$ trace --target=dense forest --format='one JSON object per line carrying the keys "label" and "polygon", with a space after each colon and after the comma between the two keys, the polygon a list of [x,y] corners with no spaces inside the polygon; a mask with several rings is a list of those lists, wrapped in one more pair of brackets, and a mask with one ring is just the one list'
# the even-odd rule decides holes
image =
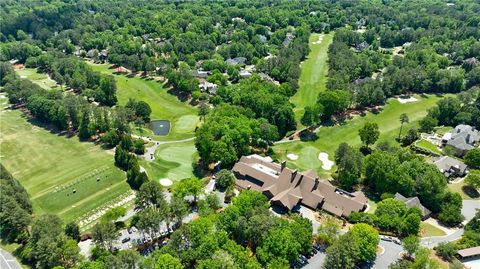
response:
{"label": "dense forest", "polygon": [[[64,226],[58,217],[52,215],[34,216],[26,190],[1,166],[1,184],[0,211],[2,239],[24,245],[21,259],[39,268],[211,268],[289,268],[299,254],[311,251],[312,223],[296,215],[280,218],[271,214],[266,196],[250,191],[243,192],[221,213],[216,199],[197,202],[202,218],[183,225],[181,221],[188,209],[184,197],[192,196],[195,207],[204,182],[198,179],[187,179],[178,183],[173,191],[174,198],[168,204],[164,199],[161,188],[142,172],[135,154],[144,154],[144,142],[131,138],[131,128],[150,123],[151,108],[146,102],[135,100],[119,105],[117,95],[117,83],[114,77],[94,70],[90,63],[107,63],[134,76],[161,77],[169,91],[190,105],[197,106],[203,122],[195,131],[195,145],[203,166],[220,161],[225,168],[231,167],[241,156],[255,152],[269,155],[274,142],[289,136],[299,128],[290,99],[299,89],[300,65],[308,56],[310,33],[334,33],[333,41],[328,48],[328,75],[325,90],[319,94],[314,105],[305,109],[301,122],[306,128],[342,123],[350,110],[364,110],[384,105],[389,97],[412,94],[456,94],[440,100],[420,123],[420,131],[430,132],[438,125],[454,126],[463,123],[480,128],[480,5],[477,1],[459,0],[447,5],[445,1],[384,0],[380,1],[326,0],[287,1],[279,0],[201,1],[127,0],[121,1],[57,0],[47,1],[5,0],[0,3],[0,85],[12,106],[56,131],[76,135],[82,140],[98,140],[107,148],[116,147],[114,164],[126,172],[127,183],[146,199],[139,198],[136,205],[144,209],[135,220],[145,234],[158,230],[157,220],[175,222],[180,226],[163,248],[144,258],[134,251],[116,251],[111,247],[119,232],[112,221],[100,222],[92,230],[95,247],[90,261],[82,261],[76,243],[80,238],[77,224],[71,223]],[[318,240],[330,244],[325,268],[352,268],[373,259],[378,238],[377,230],[402,237],[419,234],[420,213],[391,199],[396,192],[417,197],[444,223],[453,226],[463,222],[461,196],[448,190],[444,176],[432,165],[406,150],[383,145],[374,150],[369,148],[379,137],[378,125],[366,124],[360,134],[365,153],[346,144],[339,145],[335,158],[338,168],[335,179],[343,189],[352,189],[358,184],[364,184],[376,196],[383,197],[375,214],[353,213],[349,221],[355,224],[351,231],[337,238],[339,228],[319,227]],[[61,87],[48,90],[16,74],[14,67],[20,65],[46,74]],[[466,234],[460,241],[461,246],[478,246],[478,215],[467,225]],[[407,146],[417,139],[417,131],[412,129],[411,137],[399,142]],[[427,254],[416,261],[430,261]],[[415,268],[426,268],[426,264],[417,264]],[[215,91],[204,89],[214,84]]]}

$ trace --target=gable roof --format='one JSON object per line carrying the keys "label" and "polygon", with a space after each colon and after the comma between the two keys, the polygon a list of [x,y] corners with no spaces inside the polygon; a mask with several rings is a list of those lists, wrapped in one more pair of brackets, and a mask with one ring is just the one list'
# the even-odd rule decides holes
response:
{"label": "gable roof", "polygon": [[448,139],[447,144],[461,150],[469,150],[474,148],[475,141],[476,142],[480,140],[480,133],[473,127],[469,125],[465,125],[461,124],[461,125],[456,126],[452,132],[451,131],[451,136],[449,140]]}
{"label": "gable roof", "polygon": [[430,215],[431,211],[423,206],[420,201],[418,197],[411,197],[407,198],[397,192],[395,195],[395,199],[399,200],[405,203],[407,207],[407,208],[416,207],[419,209],[420,209],[421,213],[424,218]]}
{"label": "gable roof", "polygon": [[281,164],[275,163],[269,158],[268,159],[255,154],[248,156],[242,156],[232,169],[235,173],[237,177],[236,183],[240,188],[247,189],[252,189],[263,193],[269,197],[273,202],[278,203],[290,210],[300,203],[312,208],[321,208],[337,216],[347,216],[351,213],[361,211],[366,207],[367,199],[362,192],[350,193],[337,188],[327,181],[319,179],[315,171],[311,170],[303,173],[287,168],[285,162]]}
{"label": "gable roof", "polygon": [[461,171],[459,172],[464,173],[467,168],[467,165],[460,161],[456,159],[449,156],[442,156],[442,157],[434,162],[434,163],[437,167],[442,173],[448,172],[453,169],[456,170]]}

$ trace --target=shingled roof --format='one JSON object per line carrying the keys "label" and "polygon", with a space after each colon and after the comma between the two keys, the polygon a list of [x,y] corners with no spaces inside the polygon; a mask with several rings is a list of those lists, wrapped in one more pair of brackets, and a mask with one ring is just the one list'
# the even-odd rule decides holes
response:
{"label": "shingled roof", "polygon": [[367,199],[362,192],[350,193],[337,188],[327,181],[319,179],[315,171],[311,170],[302,173],[292,169],[287,168],[285,162],[281,164],[275,163],[269,158],[262,157],[258,155],[251,155],[249,156],[244,156],[236,163],[232,169],[237,178],[236,185],[242,189],[252,189],[263,193],[274,203],[278,204],[290,210],[294,208],[299,203],[314,209],[321,208],[328,212],[337,216],[348,216],[353,212],[358,212],[366,209]]}
{"label": "shingled roof", "polygon": [[408,208],[412,207],[416,207],[419,209],[420,209],[422,215],[422,219],[424,219],[428,218],[431,213],[431,211],[423,206],[420,201],[418,197],[411,197],[407,198],[400,194],[401,193],[396,193],[395,195],[395,199],[399,200],[404,202]]}
{"label": "shingled roof", "polygon": [[455,129],[451,133],[451,137],[448,139],[447,144],[452,146],[460,150],[469,150],[473,149],[476,142],[480,140],[480,133],[473,127],[469,125],[462,125],[455,126]]}

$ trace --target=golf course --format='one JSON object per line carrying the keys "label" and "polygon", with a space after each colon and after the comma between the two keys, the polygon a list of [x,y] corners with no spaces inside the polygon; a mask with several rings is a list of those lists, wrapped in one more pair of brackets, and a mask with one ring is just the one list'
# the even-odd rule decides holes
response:
{"label": "golf course", "polygon": [[[404,133],[412,126],[418,126],[418,121],[424,117],[427,113],[428,108],[433,107],[441,97],[434,95],[421,96],[415,96],[418,100],[414,102],[401,104],[396,98],[391,98],[378,114],[367,112],[365,116],[356,116],[351,120],[347,120],[344,124],[331,126],[324,126],[320,127],[317,133],[318,138],[314,141],[302,142],[304,141],[290,141],[283,143],[276,144],[274,147],[275,157],[281,160],[287,160],[287,164],[292,167],[302,170],[314,169],[321,175],[326,176],[335,171],[335,167],[327,171],[322,168],[322,163],[318,157],[321,152],[326,152],[329,156],[329,160],[333,160],[334,153],[340,143],[345,142],[353,146],[360,146],[361,142],[357,131],[367,122],[373,122],[378,124],[380,132],[380,137],[377,143],[383,141],[387,141],[393,144],[397,143],[394,138],[398,136],[400,125],[399,117],[402,113],[406,113],[411,122],[403,126]],[[295,160],[287,158],[287,154],[294,154],[299,157]]]}
{"label": "golf course", "polygon": [[294,111],[296,120],[298,126],[302,126],[300,120],[304,112],[304,107],[314,105],[320,92],[325,90],[328,71],[327,55],[328,47],[331,43],[333,39],[333,33],[325,34],[315,34],[310,35],[309,45],[310,51],[306,61],[301,64],[301,74],[299,80],[299,88],[294,96],[290,100],[295,106]]}
{"label": "golf course", "polygon": [[35,214],[52,213],[57,214],[65,221],[75,220],[100,206],[108,205],[111,200],[131,190],[125,179],[125,174],[113,165],[113,153],[106,151],[93,143],[79,142],[78,137],[69,138],[52,132],[48,130],[30,123],[20,110],[9,110],[6,96],[2,94],[0,121],[0,146],[2,150],[0,160],[5,166],[21,183],[27,189],[33,203]]}
{"label": "golf course", "polygon": [[153,137],[155,140],[167,141],[183,139],[193,137],[195,128],[199,120],[196,109],[188,104],[180,101],[177,97],[167,92],[167,89],[164,84],[155,80],[150,78],[134,77],[129,77],[125,75],[120,75],[114,74],[115,70],[110,68],[110,65],[102,64],[91,64],[92,68],[97,71],[108,74],[112,74],[115,78],[117,86],[117,96],[119,105],[125,105],[128,101],[130,97],[138,101],[144,101],[149,104],[152,110],[151,117],[152,120],[169,120],[171,123],[171,128],[168,136],[155,136],[150,129],[142,128],[132,128],[135,134]]}

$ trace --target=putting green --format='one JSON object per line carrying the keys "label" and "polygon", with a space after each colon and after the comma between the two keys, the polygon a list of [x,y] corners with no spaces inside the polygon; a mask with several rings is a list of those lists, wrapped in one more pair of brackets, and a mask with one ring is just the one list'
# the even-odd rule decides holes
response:
{"label": "putting green", "polygon": [[59,85],[46,74],[40,73],[37,72],[35,68],[23,68],[25,69],[20,69],[16,70],[17,74],[22,78],[26,78],[42,87],[43,88],[48,90],[49,89],[57,87]]}
{"label": "putting green", "polygon": [[146,170],[148,175],[151,180],[158,180],[163,178],[167,178],[176,181],[193,176],[193,163],[197,161],[198,155],[193,141],[186,142],[167,144],[159,146],[155,153],[155,159],[151,163],[142,159],[141,164]]}
{"label": "putting green", "polygon": [[319,34],[315,33],[310,36],[309,42],[310,52],[306,61],[301,64],[301,75],[299,79],[299,88],[294,96],[290,100],[295,106],[294,111],[296,120],[300,129],[301,125],[300,120],[304,112],[304,107],[314,105],[320,92],[325,90],[326,80],[328,72],[328,65],[327,61],[328,57],[327,53],[328,47],[331,43],[333,39],[333,33],[325,34]]}
{"label": "putting green", "polygon": [[[399,118],[401,113],[406,113],[410,120],[410,123],[404,124],[403,131],[407,130],[413,126],[418,126],[418,121],[424,117],[427,113],[428,108],[434,106],[441,97],[434,95],[429,95],[424,97],[418,96],[414,96],[419,100],[416,102],[402,104],[395,99],[391,98],[379,114],[367,113],[364,117],[358,116],[351,120],[347,120],[344,124],[332,126],[322,126],[317,133],[318,139],[314,141],[304,142],[298,141],[276,144],[273,148],[275,153],[275,157],[280,160],[287,160],[287,165],[293,168],[297,168],[301,170],[315,169],[321,175],[328,175],[336,170],[334,166],[330,171],[324,171],[321,167],[321,163],[318,159],[319,152],[325,152],[329,154],[329,158],[333,159],[334,153],[340,143],[346,142],[353,146],[360,146],[361,142],[357,131],[367,122],[374,122],[379,125],[380,133],[379,141],[387,141],[394,145],[398,144],[395,139],[398,135],[400,124]],[[288,160],[286,156],[290,153],[296,154],[300,157],[296,161]]]}
{"label": "putting green", "polygon": [[20,110],[5,110],[6,104],[1,104],[0,120],[0,143],[1,153],[0,160],[11,173],[17,178],[30,194],[34,209],[36,214],[52,213],[57,214],[65,221],[74,220],[96,208],[106,205],[115,198],[130,190],[125,180],[125,174],[114,166],[113,155],[93,143],[79,142],[77,137],[68,138],[62,135],[52,133],[47,130],[29,123]]}
{"label": "putting green", "polygon": [[181,101],[175,96],[167,92],[167,89],[164,84],[153,79],[147,79],[139,77],[130,77],[123,75],[113,74],[116,69],[109,69],[110,66],[105,64],[90,64],[94,70],[107,74],[111,74],[115,77],[117,84],[117,97],[120,105],[125,105],[130,98],[147,102],[150,106],[152,110],[151,119],[160,120],[168,120],[172,123],[171,132],[166,136],[154,136],[152,130],[139,130],[135,127],[134,133],[141,135],[150,135],[157,140],[175,140],[189,138],[194,136],[194,131],[199,119],[197,115],[197,109]]}

